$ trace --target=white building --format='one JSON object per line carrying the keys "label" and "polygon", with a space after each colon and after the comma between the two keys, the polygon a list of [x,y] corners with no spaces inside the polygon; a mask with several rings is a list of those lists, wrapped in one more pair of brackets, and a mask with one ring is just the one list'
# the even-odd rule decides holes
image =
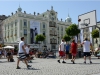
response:
{"label": "white building", "polygon": [[[20,42],[20,37],[24,37],[23,36],[25,37],[25,42],[28,44],[30,44],[31,40],[30,42],[30,21],[32,21],[32,20],[40,22],[40,34],[42,34],[46,36],[46,37],[45,41],[41,44],[41,46],[45,45],[48,47],[46,48],[53,49],[57,49],[58,45],[61,41],[62,38],[65,34],[66,33],[65,30],[72,22],[71,21],[71,17],[70,19],[69,14],[65,21],[64,23],[61,18],[61,21],[59,21],[57,17],[57,12],[55,11],[54,10],[52,5],[51,10],[47,10],[47,11],[41,14],[37,13],[37,16],[35,12],[32,14],[27,14],[25,10],[23,14],[22,9],[23,8],[19,7],[15,14],[13,14],[3,21],[3,29],[4,35],[3,35],[5,43],[6,44],[12,44],[10,43],[16,44],[19,40]],[[34,45],[33,43],[32,45]]]}

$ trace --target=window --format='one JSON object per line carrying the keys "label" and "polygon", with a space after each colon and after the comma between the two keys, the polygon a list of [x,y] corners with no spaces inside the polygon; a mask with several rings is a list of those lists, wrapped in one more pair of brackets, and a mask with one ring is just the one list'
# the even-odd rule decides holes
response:
{"label": "window", "polygon": [[13,26],[13,24],[11,24],[11,29]]}
{"label": "window", "polygon": [[45,31],[43,31],[43,35],[45,36]]}
{"label": "window", "polygon": [[11,35],[13,35],[13,31],[11,31]]}
{"label": "window", "polygon": [[52,45],[52,47],[51,45],[52,49],[56,49],[56,45]]}
{"label": "window", "polygon": [[45,24],[43,24],[43,28],[45,28]]}
{"label": "window", "polygon": [[9,26],[8,24],[8,28],[9,30]]}
{"label": "window", "polygon": [[15,30],[15,34],[17,34],[17,30]]}
{"label": "window", "polygon": [[17,22],[15,22],[15,26],[17,26]]}
{"label": "window", "polygon": [[24,22],[24,27],[26,27],[27,26],[27,22]]}
{"label": "window", "polygon": [[52,43],[52,39],[50,39],[50,43]]}
{"label": "window", "polygon": [[24,29],[24,35],[27,35],[27,29]]}
{"label": "window", "polygon": [[5,29],[6,31],[6,27],[5,25]]}
{"label": "window", "polygon": [[59,26],[58,29],[59,31]]}
{"label": "window", "polygon": [[63,31],[63,27],[61,27],[61,31]]}

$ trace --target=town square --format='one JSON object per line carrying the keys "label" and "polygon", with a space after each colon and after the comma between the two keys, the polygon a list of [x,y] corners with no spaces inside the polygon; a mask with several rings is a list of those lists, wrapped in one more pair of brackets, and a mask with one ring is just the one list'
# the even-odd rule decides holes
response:
{"label": "town square", "polygon": [[21,0],[23,1],[17,0],[1,0],[0,3],[0,9],[1,7],[0,16],[0,75],[100,75],[100,23],[99,12],[100,14],[99,5],[99,1],[92,0],[88,1],[89,0],[85,1],[78,0],[80,1],[71,0],[73,1],[65,0]]}

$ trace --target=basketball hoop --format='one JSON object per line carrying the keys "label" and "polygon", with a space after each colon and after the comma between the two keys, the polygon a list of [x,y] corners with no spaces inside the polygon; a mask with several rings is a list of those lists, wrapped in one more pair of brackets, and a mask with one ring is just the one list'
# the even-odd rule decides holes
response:
{"label": "basketball hoop", "polygon": [[81,23],[81,25],[89,26],[88,25],[87,23]]}

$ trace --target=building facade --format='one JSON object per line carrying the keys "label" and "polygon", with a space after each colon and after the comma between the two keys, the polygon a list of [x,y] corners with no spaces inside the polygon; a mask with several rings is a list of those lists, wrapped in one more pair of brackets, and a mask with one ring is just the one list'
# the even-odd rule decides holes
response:
{"label": "building facade", "polygon": [[62,37],[65,35],[65,30],[72,22],[71,23],[71,18],[70,18],[68,14],[68,16],[65,21],[66,22],[62,21],[62,19],[59,21],[57,17],[57,12],[55,11],[54,10],[52,5],[51,10],[47,10],[47,11],[41,14],[37,13],[37,16],[35,11],[33,14],[27,14],[26,11],[22,12],[22,8],[20,6],[18,9],[15,14],[13,14],[3,21],[3,31],[4,35],[3,36],[5,43],[17,43],[21,40],[19,39],[24,36],[25,38],[25,43],[30,44],[31,40],[30,42],[30,21],[35,20],[33,21],[38,21],[40,24],[40,34],[42,34],[46,36],[46,38],[44,42],[42,43],[41,44],[41,48],[44,45],[48,46],[47,47],[47,49],[57,49],[59,43],[60,45]]}
{"label": "building facade", "polygon": [[0,15],[0,44],[3,44],[3,40],[4,42],[3,37],[3,28],[2,30],[3,26],[3,22],[1,22],[7,18],[8,17],[4,15]]}

